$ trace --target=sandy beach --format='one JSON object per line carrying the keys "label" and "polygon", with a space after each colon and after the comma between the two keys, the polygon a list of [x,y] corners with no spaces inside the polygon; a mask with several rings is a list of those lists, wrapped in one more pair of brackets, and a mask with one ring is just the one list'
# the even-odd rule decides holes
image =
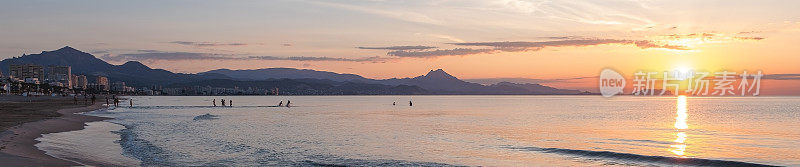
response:
{"label": "sandy beach", "polygon": [[99,109],[105,106],[104,97],[100,96],[94,105],[87,105],[83,104],[83,99],[79,98],[79,103],[76,105],[71,97],[31,97],[9,96],[2,96],[0,99],[0,105],[3,108],[1,113],[4,131],[0,133],[0,161],[3,165],[14,166],[75,166],[79,164],[50,156],[33,145],[39,143],[35,139],[42,136],[42,134],[79,130],[84,129],[85,123],[104,120],[108,118],[97,117],[75,114]]}

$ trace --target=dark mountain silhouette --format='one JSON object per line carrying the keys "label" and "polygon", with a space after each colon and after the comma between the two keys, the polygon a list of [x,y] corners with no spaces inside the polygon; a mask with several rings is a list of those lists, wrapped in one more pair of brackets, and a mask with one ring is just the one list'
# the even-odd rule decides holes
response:
{"label": "dark mountain silhouette", "polygon": [[211,75],[177,74],[161,69],[152,69],[136,61],[130,61],[122,65],[112,65],[88,53],[80,51],[68,46],[52,51],[44,51],[39,54],[24,55],[20,57],[16,57],[0,61],[0,68],[4,73],[8,73],[10,64],[36,64],[45,66],[52,65],[59,65],[72,66],[72,74],[92,76],[89,80],[94,80],[94,76],[107,76],[112,82],[117,81],[124,81],[127,85],[138,86],[148,86],[164,84],[204,80],[209,79],[228,78],[227,76],[210,74]]}
{"label": "dark mountain silhouette", "polygon": [[542,85],[538,84],[532,84],[528,83],[524,84],[520,84],[508,82],[501,82],[496,84],[490,85],[490,87],[493,87],[498,88],[502,87],[513,88],[511,87],[524,89],[524,90],[530,92],[527,94],[538,94],[542,95],[551,94],[578,94],[582,93],[578,90],[573,90],[559,89]]}
{"label": "dark mountain silhouette", "polygon": [[266,68],[268,69],[245,70],[234,70],[222,69],[205,72],[198,74],[218,74],[225,75],[238,80],[247,81],[261,80],[284,79],[305,79],[328,80],[332,81],[365,84],[377,84],[395,86],[407,85],[420,87],[426,90],[431,94],[579,94],[580,92],[576,90],[564,90],[537,84],[518,84],[505,82],[487,86],[475,83],[466,82],[455,77],[440,69],[429,71],[427,74],[411,78],[397,78],[381,80],[370,79],[354,74],[345,74],[305,69],[281,68]]}
{"label": "dark mountain silhouette", "polygon": [[447,73],[443,69],[432,70],[425,75],[418,76],[413,78],[394,79],[380,80],[376,82],[391,85],[412,85],[419,86],[425,89],[433,91],[456,92],[467,92],[478,91],[484,88],[484,86],[479,84],[466,82],[459,79]]}

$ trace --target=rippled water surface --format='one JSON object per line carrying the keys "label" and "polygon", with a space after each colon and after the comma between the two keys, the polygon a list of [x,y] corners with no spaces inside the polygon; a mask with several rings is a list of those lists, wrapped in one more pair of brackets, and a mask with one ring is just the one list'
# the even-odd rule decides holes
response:
{"label": "rippled water surface", "polygon": [[[50,154],[72,150],[89,150],[59,156],[68,159],[92,159],[93,154],[111,154],[133,159],[140,165],[231,165],[238,166],[261,165],[354,165],[358,166],[405,165],[445,166],[450,165],[515,166],[572,166],[707,165],[726,166],[769,165],[800,166],[800,97],[727,97],[723,98],[667,97],[622,97],[606,98],[591,96],[255,96],[215,97],[158,97],[133,97],[134,106],[93,112],[89,114],[115,118],[107,123],[90,124],[87,130],[46,135],[41,140]],[[98,143],[114,143],[117,149],[69,144],[74,140],[86,140]],[[234,107],[210,107],[211,100],[216,99],[233,100]],[[271,107],[289,99],[293,107]],[[111,156],[97,161],[121,161],[119,157]],[[413,99],[413,107],[407,104]]]}

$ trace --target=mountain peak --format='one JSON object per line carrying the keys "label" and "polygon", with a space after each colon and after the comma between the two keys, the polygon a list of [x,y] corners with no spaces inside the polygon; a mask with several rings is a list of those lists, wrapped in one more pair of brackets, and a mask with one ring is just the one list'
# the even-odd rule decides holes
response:
{"label": "mountain peak", "polygon": [[122,66],[127,68],[142,69],[150,69],[147,66],[137,61],[129,61],[120,66]]}
{"label": "mountain peak", "polygon": [[442,69],[438,69],[436,70],[432,70],[428,73],[424,76],[426,77],[431,78],[457,78],[449,74],[443,70]]}
{"label": "mountain peak", "polygon": [[63,47],[59,49],[54,51],[55,52],[82,52],[78,50],[69,46],[64,46],[66,47]]}

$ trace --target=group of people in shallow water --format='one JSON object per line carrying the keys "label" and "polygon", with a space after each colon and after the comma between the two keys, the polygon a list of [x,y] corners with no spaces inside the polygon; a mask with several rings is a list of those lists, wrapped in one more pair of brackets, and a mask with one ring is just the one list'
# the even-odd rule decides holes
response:
{"label": "group of people in shallow water", "polygon": [[[221,101],[221,106],[226,106],[225,100],[223,99],[219,100]],[[213,98],[212,103],[215,108],[217,106],[216,101],[216,99],[214,99]],[[229,100],[228,106],[232,107],[232,100]]]}
{"label": "group of people in shallow water", "polygon": [[[118,107],[120,102],[120,99],[117,98],[116,95],[112,95],[112,97],[110,98],[106,96],[105,98],[106,104],[106,106],[111,106],[112,101],[115,107]],[[92,94],[90,98],[89,97],[89,95],[85,94],[83,95],[84,101],[84,105],[94,105],[97,98],[95,95],[96,94]],[[77,96],[79,95],[74,95],[73,98],[75,104],[78,104],[78,101]],[[133,104],[132,99],[129,99],[130,103],[131,108]],[[89,103],[89,98],[90,100],[91,98],[91,103]]]}
{"label": "group of people in shallow water", "polygon": [[[409,101],[409,106],[413,106],[413,105],[412,101]],[[393,103],[392,105],[396,105],[396,101],[394,102]]]}
{"label": "group of people in shallow water", "polygon": [[[290,107],[291,101],[289,100],[287,100],[287,102],[285,106],[288,107]],[[283,107],[283,101],[280,101],[278,105],[276,106],[280,107]]]}

